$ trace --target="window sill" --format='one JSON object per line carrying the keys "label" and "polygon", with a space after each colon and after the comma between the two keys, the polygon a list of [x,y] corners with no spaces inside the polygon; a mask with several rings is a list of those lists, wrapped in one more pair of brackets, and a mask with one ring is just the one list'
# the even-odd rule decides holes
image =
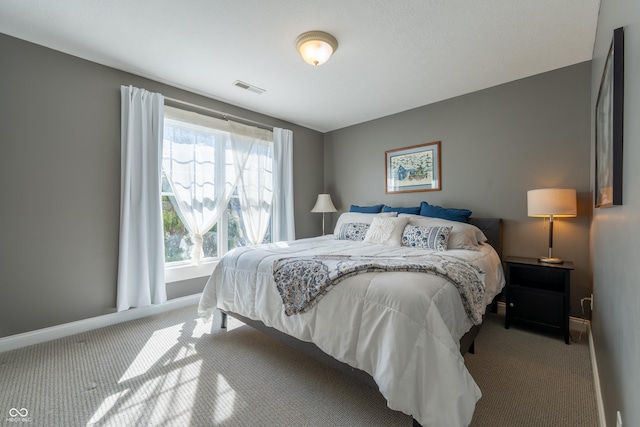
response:
{"label": "window sill", "polygon": [[186,280],[210,276],[219,261],[219,258],[211,258],[206,260],[200,265],[194,265],[188,262],[180,263],[172,263],[172,265],[165,267],[165,283],[171,283]]}

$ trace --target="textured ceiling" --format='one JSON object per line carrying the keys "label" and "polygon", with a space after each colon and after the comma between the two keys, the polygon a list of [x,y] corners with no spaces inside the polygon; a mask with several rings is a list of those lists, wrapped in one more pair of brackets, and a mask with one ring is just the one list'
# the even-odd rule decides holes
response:
{"label": "textured ceiling", "polygon": [[[163,82],[242,107],[324,132],[337,129],[591,59],[599,7],[599,0],[290,0],[2,0],[0,4],[0,32],[96,62]],[[340,44],[333,57],[323,66],[313,67],[305,63],[295,51],[294,42],[299,33],[319,29],[333,34]],[[267,90],[260,95],[233,86],[237,79]]]}

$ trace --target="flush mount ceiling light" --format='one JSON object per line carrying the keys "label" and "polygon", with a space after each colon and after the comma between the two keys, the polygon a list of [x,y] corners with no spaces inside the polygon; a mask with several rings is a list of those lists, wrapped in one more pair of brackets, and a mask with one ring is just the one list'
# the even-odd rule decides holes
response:
{"label": "flush mount ceiling light", "polygon": [[296,48],[306,63],[316,66],[321,65],[326,62],[337,49],[338,43],[335,37],[325,32],[319,31],[309,31],[298,36],[295,42]]}

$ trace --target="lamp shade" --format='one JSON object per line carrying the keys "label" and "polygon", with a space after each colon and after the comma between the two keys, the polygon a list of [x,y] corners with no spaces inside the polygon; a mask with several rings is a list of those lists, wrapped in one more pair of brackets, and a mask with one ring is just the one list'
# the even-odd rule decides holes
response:
{"label": "lamp shade", "polygon": [[545,189],[528,190],[527,195],[528,217],[577,217],[576,189],[567,189],[547,188]]}
{"label": "lamp shade", "polygon": [[336,50],[338,46],[337,40],[331,35],[325,32],[319,31],[309,31],[298,36],[295,42],[297,50],[306,63],[316,66],[324,64],[332,55]]}
{"label": "lamp shade", "polygon": [[310,212],[316,213],[335,212],[337,211],[335,207],[332,202],[331,198],[329,194],[319,194],[316,203]]}

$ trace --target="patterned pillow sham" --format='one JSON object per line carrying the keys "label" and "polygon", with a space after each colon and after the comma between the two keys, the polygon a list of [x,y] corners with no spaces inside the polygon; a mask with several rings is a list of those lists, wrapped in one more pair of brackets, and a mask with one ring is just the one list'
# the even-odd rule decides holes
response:
{"label": "patterned pillow sham", "polygon": [[401,214],[398,216],[409,216],[409,225],[418,226],[436,227],[441,226],[452,226],[453,228],[449,236],[448,247],[449,250],[454,249],[477,250],[477,246],[488,240],[481,230],[471,224],[435,218],[425,217],[414,215],[405,215]]}
{"label": "patterned pillow sham", "polygon": [[364,223],[343,223],[340,228],[337,234],[335,234],[335,238],[339,240],[344,240],[363,241],[368,230],[371,225]]}
{"label": "patterned pillow sham", "polygon": [[446,251],[452,227],[431,227],[406,225],[402,237],[402,245],[407,246],[440,251]]}

